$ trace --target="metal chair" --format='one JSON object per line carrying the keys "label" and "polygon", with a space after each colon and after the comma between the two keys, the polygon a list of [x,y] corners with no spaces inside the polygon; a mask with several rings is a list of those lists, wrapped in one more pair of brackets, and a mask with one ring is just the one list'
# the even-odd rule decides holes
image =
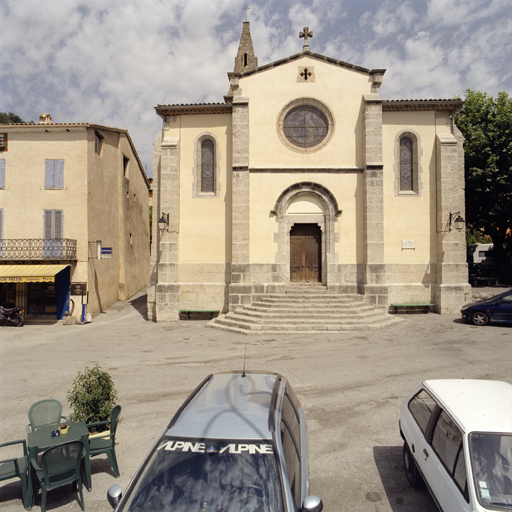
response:
{"label": "metal chair", "polygon": [[31,459],[32,467],[36,473],[37,479],[42,491],[41,502],[41,512],[45,512],[46,506],[47,491],[70,483],[77,482],[78,491],[80,498],[80,505],[82,510],[84,510],[84,504],[82,488],[81,466],[83,451],[83,443],[79,441],[75,441],[48,449],[42,454],[39,466],[35,460]]}
{"label": "metal chair", "polygon": [[40,427],[51,425],[57,427],[63,417],[61,416],[62,412],[62,406],[61,402],[55,399],[44,399],[36,402],[31,406],[28,412],[29,422],[30,422],[27,426],[27,433],[36,430]]}
{"label": "metal chair", "polygon": [[120,405],[116,405],[112,411],[111,418],[109,421],[98,422],[87,424],[88,428],[102,426],[110,425],[110,431],[103,436],[89,439],[89,456],[92,457],[103,453],[107,454],[109,460],[116,478],[120,477],[115,452],[115,438],[121,407]]}
{"label": "metal chair", "polygon": [[22,491],[22,501],[25,509],[30,510],[31,507],[29,495],[28,466],[28,458],[26,440],[18,440],[0,444],[0,448],[17,444],[23,444],[23,456],[19,458],[13,458],[0,460],[0,481],[18,477],[21,481]]}

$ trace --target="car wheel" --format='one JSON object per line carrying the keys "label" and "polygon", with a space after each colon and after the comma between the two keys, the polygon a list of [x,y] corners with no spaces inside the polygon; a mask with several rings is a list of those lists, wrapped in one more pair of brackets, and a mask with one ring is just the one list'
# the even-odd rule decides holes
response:
{"label": "car wheel", "polygon": [[408,446],[407,443],[404,443],[403,450],[403,462],[406,476],[407,480],[411,487],[417,487],[421,480],[416,464]]}
{"label": "car wheel", "polygon": [[472,323],[475,325],[479,326],[483,326],[487,324],[489,320],[488,316],[484,313],[482,312],[476,312],[472,314],[471,319]]}

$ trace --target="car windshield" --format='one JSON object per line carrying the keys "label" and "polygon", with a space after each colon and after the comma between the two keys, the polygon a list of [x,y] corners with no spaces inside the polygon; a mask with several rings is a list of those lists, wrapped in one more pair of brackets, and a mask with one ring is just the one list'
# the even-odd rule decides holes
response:
{"label": "car windshield", "polygon": [[482,506],[492,510],[512,510],[512,434],[486,433],[472,433],[469,437],[473,474],[477,495]]}
{"label": "car windshield", "polygon": [[215,511],[230,512],[283,512],[281,487],[276,458],[272,444],[270,440],[233,441],[202,439],[181,439],[165,437],[156,446],[138,480],[133,487],[122,509],[126,512],[170,511],[175,512],[211,512]]}

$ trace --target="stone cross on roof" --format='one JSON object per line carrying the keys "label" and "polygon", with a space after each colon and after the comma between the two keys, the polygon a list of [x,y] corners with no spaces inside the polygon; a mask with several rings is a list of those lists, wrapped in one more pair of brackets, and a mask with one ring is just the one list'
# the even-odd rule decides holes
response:
{"label": "stone cross on roof", "polygon": [[245,21],[248,21],[248,11],[250,8],[247,4],[241,9],[245,10],[245,17],[246,17]]}
{"label": "stone cross on roof", "polygon": [[302,30],[299,34],[299,38],[304,38],[303,52],[304,51],[309,51],[309,42],[308,38],[313,36],[313,32],[309,31],[309,27],[304,27],[303,32]]}

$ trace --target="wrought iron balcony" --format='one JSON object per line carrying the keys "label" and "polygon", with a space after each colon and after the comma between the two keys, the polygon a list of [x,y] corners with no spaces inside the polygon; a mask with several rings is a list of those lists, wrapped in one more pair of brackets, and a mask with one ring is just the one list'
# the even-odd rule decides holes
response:
{"label": "wrought iron balcony", "polygon": [[0,241],[0,260],[8,260],[12,261],[19,260],[77,260],[77,240],[67,239],[5,239]]}

